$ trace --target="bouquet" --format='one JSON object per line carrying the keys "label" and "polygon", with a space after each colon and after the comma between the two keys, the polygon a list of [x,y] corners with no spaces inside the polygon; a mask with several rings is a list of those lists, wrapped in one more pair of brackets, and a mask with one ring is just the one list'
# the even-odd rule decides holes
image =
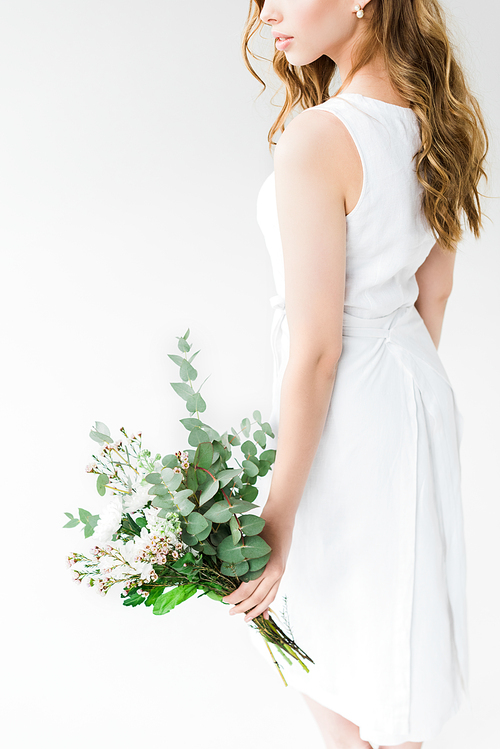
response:
{"label": "bouquet", "polygon": [[[198,417],[206,410],[206,403],[193,386],[198,374],[192,362],[199,351],[189,357],[189,328],[183,337],[178,337],[178,348],[184,355],[168,354],[179,369],[181,381],[171,383],[174,390],[185,402],[190,417],[179,420],[189,432],[188,444],[193,448],[162,456],[142,447],[142,433],[128,435],[122,426],[120,438],[114,440],[105,424],[97,421],[89,436],[101,446],[85,470],[97,475],[96,486],[99,496],[111,495],[102,512],[95,515],[80,507],[77,517],[67,511],[66,529],[83,525],[84,538],[92,537],[95,544],[87,554],[71,553],[67,559],[76,583],[84,581],[104,596],[113,585],[121,584],[123,605],[133,607],[144,604],[156,615],[164,615],[197,593],[220,602],[243,582],[257,579],[264,571],[272,549],[260,535],[266,521],[250,511],[259,506],[252,501],[258,496],[257,477],[266,475],[275,460],[275,450],[266,448],[266,436],[274,437],[270,424],[262,421],[259,411],[253,411],[254,423],[244,417],[239,433],[234,429],[221,435]],[[294,658],[308,672],[306,661],[315,662],[295,644],[286,614],[282,613],[287,633],[269,616],[258,615],[249,624],[261,634],[283,681],[287,685],[278,659],[280,655],[291,665]],[[242,457],[235,468],[228,465],[235,446],[240,446]]]}

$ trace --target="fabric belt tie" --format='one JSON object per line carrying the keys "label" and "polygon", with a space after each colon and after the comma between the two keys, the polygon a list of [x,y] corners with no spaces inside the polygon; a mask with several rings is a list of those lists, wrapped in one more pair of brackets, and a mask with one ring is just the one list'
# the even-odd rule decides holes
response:
{"label": "fabric belt tie", "polygon": [[[403,305],[386,316],[373,318],[361,318],[344,311],[343,316],[342,336],[350,337],[355,336],[384,339],[389,348],[412,378],[421,393],[424,405],[434,420],[439,421],[441,407],[439,397],[434,391],[429,373],[429,367],[451,386],[448,377],[435,348],[434,344],[422,319],[414,305]],[[275,384],[281,372],[282,362],[283,324],[286,317],[285,299],[278,294],[270,297],[270,303],[274,311],[271,327],[271,343],[274,361],[273,370]],[[462,417],[458,411],[458,423],[462,428]]]}

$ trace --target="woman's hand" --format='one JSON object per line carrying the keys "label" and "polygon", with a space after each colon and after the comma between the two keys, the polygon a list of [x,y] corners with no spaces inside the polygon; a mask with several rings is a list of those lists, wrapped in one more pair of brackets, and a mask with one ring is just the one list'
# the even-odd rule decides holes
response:
{"label": "woman's hand", "polygon": [[269,618],[268,608],[276,596],[281,579],[285,571],[286,563],[291,545],[293,532],[293,523],[288,522],[282,513],[275,513],[266,505],[263,509],[261,516],[266,522],[263,530],[259,535],[268,543],[272,550],[269,560],[266,565],[261,576],[249,582],[242,582],[238,588],[221,600],[226,603],[235,604],[229,611],[230,615],[246,612],[245,621],[249,621],[263,613],[265,619]]}

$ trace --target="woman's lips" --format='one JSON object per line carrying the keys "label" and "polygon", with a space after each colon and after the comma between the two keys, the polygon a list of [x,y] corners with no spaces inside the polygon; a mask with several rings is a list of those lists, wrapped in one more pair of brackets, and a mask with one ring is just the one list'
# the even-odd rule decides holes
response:
{"label": "woman's lips", "polygon": [[276,47],[280,50],[285,50],[289,45],[293,39],[293,37],[289,37],[281,38],[277,37],[276,40]]}

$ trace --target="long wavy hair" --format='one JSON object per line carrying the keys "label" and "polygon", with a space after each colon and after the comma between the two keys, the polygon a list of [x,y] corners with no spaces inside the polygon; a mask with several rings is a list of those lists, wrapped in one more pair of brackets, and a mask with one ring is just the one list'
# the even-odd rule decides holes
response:
{"label": "long wavy hair", "polygon": [[[444,13],[437,0],[370,0],[365,11],[363,32],[353,50],[352,69],[336,93],[340,93],[358,72],[380,51],[392,85],[418,117],[422,146],[414,155],[417,178],[422,185],[422,210],[437,240],[443,249],[454,252],[463,234],[461,220],[464,213],[470,230],[477,239],[483,226],[478,184],[482,176],[486,180],[485,159],[489,146],[488,134],[478,101],[472,93],[448,33]],[[275,50],[272,64],[274,71],[285,87],[285,100],[278,116],[268,132],[269,149],[276,145],[272,139],[277,130],[284,131],[287,118],[297,105],[303,110],[319,104],[332,97],[328,90],[337,68],[336,63],[325,55],[306,65],[296,66],[289,64],[283,51]],[[249,43],[253,35],[264,25],[260,17],[265,0],[251,0],[242,38],[242,53],[245,64],[255,78],[266,88],[266,84],[250,64],[249,55],[256,59],[265,59],[251,51]]]}

